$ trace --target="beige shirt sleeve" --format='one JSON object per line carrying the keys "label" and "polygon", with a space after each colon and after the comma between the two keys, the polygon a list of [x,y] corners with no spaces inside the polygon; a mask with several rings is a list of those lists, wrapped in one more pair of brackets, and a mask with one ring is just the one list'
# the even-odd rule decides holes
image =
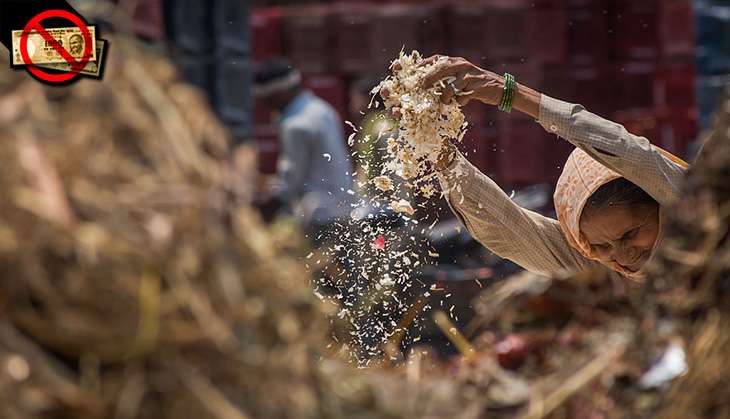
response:
{"label": "beige shirt sleeve", "polygon": [[[468,162],[464,156],[458,152],[453,163],[445,170],[439,173],[439,178],[447,200],[452,210],[477,241],[499,256],[512,261],[530,271],[541,274],[547,274],[568,270],[585,270],[600,266],[598,262],[587,259],[569,245],[557,221],[520,207],[509,198],[496,183]],[[583,150],[600,162],[639,186],[657,200],[663,206],[677,198],[680,184],[686,169],[667,158],[655,149],[647,139],[630,134],[623,126],[586,111],[581,105],[567,103],[542,95],[540,109],[540,123],[545,129],[562,137]]]}
{"label": "beige shirt sleeve", "polygon": [[510,260],[532,272],[546,275],[567,270],[586,270],[600,265],[596,262],[586,259],[569,245],[557,221],[521,207],[514,203],[496,183],[477,169],[462,154],[458,153],[449,168],[439,173],[439,178],[447,200],[452,210],[477,241],[500,257]]}

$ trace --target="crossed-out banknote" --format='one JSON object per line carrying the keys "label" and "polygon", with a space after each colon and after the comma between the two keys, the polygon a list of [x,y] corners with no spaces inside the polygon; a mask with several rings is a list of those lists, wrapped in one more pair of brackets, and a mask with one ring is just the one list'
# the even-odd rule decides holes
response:
{"label": "crossed-out banknote", "polygon": [[[97,61],[89,61],[83,69],[79,71],[79,73],[96,77],[99,77],[102,69],[103,59],[106,46],[106,41],[102,39],[98,39],[96,42],[96,51]],[[72,65],[64,61],[63,63],[47,64],[39,64],[37,67],[69,72],[73,70]]]}
{"label": "crossed-out banknote", "polygon": [[[35,30],[31,30],[28,35],[27,51],[33,65],[45,64],[68,63],[53,46],[51,42],[46,40],[40,33]],[[83,34],[79,27],[66,27],[64,28],[47,28],[46,31],[75,59],[79,61],[85,58],[83,55],[85,46],[85,42]],[[23,30],[12,31],[13,51],[13,65],[25,65],[20,50],[21,41]],[[89,61],[97,61],[97,47],[95,26],[88,26],[92,44]]]}

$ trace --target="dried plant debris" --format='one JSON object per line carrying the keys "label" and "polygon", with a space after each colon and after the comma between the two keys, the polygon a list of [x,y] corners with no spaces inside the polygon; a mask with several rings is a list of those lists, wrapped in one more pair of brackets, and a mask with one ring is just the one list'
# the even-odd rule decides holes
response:
{"label": "dried plant debris", "polygon": [[399,213],[403,213],[408,215],[412,215],[416,212],[412,207],[409,201],[407,201],[402,199],[398,201],[392,201],[390,204],[390,208],[394,210],[395,212]]}
{"label": "dried plant debris", "polygon": [[385,89],[390,93],[385,102],[386,108],[400,116],[398,137],[388,139],[388,151],[392,160],[385,166],[388,171],[410,181],[414,181],[428,173],[431,167],[437,160],[445,141],[461,141],[466,131],[465,117],[456,101],[445,105],[440,99],[441,91],[445,86],[444,82],[436,86],[423,86],[424,77],[435,67],[441,63],[437,60],[425,66],[422,56],[415,50],[409,55],[402,52],[392,65],[393,75],[385,79],[376,89]]}
{"label": "dried plant debris", "polygon": [[[424,65],[421,55],[415,51],[409,55],[401,53],[391,67],[393,74],[373,89],[373,96],[382,88],[387,88],[392,94],[385,102],[386,110],[400,114],[397,124],[385,123],[372,124],[383,129],[376,132],[366,132],[365,128],[347,122],[353,131],[349,141],[354,145],[354,140],[368,144],[369,154],[356,154],[361,170],[370,173],[374,148],[380,147],[384,153],[378,153],[382,169],[366,182],[376,187],[372,191],[360,184],[360,202],[354,205],[351,220],[343,221],[327,231],[319,233],[315,240],[322,243],[315,257],[309,259],[308,266],[314,271],[317,295],[340,306],[339,317],[352,324],[353,354],[361,363],[383,354],[383,348],[393,336],[399,336],[407,329],[405,340],[413,339],[420,328],[420,316],[415,317],[412,325],[398,326],[399,321],[409,309],[413,300],[426,291],[422,285],[413,283],[421,266],[433,263],[425,233],[429,227],[421,227],[421,222],[434,223],[424,211],[417,212],[427,204],[421,199],[436,196],[435,175],[431,169],[445,141],[460,141],[464,134],[466,126],[463,114],[456,103],[445,105],[439,99],[439,87],[423,88],[420,83],[431,67]],[[395,124],[396,130],[385,129]],[[392,285],[383,290],[383,284]]]}
{"label": "dried plant debris", "polygon": [[730,127],[730,95],[725,94],[725,99],[718,108],[713,133],[707,140],[689,172],[679,201],[668,214],[666,236],[650,270],[646,294],[652,297],[646,308],[647,316],[672,322],[674,332],[682,339],[678,342],[686,351],[688,370],[674,385],[661,405],[659,418],[717,418],[730,416],[730,406],[726,403],[730,398],[730,379],[725,369],[730,361],[730,332],[727,327],[730,317],[730,267],[728,261],[730,226]]}
{"label": "dried plant debris", "polygon": [[374,178],[373,182],[377,189],[381,191],[386,192],[394,190],[394,185],[393,181],[389,177],[381,175]]}
{"label": "dried plant debris", "polygon": [[[143,52],[132,42],[116,38],[104,83],[80,83],[60,89],[44,86],[19,71],[2,81],[0,103],[0,186],[0,390],[0,417],[11,419],[55,418],[316,417],[315,363],[330,340],[329,308],[312,295],[302,263],[278,253],[272,237],[251,208],[236,205],[234,182],[251,183],[253,178],[235,176],[228,162],[228,136],[215,117],[202,93],[182,82],[169,62]],[[276,402],[270,394],[282,395]]]}

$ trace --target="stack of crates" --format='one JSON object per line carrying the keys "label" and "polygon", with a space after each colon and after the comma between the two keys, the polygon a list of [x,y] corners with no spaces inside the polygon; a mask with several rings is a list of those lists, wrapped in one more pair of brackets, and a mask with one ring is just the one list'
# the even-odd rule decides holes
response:
{"label": "stack of crates", "polygon": [[206,2],[191,0],[150,0],[145,2],[122,0],[121,4],[127,3],[135,6],[135,27],[139,35],[153,39],[167,38],[174,59],[188,81],[206,92],[216,112],[229,128],[234,141],[239,142],[249,139],[252,134],[251,105],[251,73],[250,20],[248,3],[235,0],[213,0]]}
{"label": "stack of crates", "polygon": [[720,95],[726,87],[730,85],[730,0],[696,0],[695,4],[698,32],[697,46],[698,54],[698,98],[700,110],[700,119],[702,128],[711,128],[713,114],[720,99]]}
{"label": "stack of crates", "polygon": [[[682,156],[697,133],[696,44],[695,17],[692,0],[428,0],[421,1],[352,0],[321,2],[313,5],[254,8],[254,54],[258,60],[273,55],[284,55],[293,61],[306,77],[318,80],[312,87],[329,86],[319,94],[329,99],[344,119],[357,118],[347,112],[347,93],[349,84],[363,76],[384,76],[391,61],[401,49],[460,56],[497,73],[511,72],[522,83],[553,97],[581,104],[594,113],[626,124],[636,134],[645,135],[654,143]],[[544,182],[555,183],[573,146],[545,131],[531,119],[515,112],[507,116],[488,106],[472,106],[465,110],[471,126],[463,147],[472,162],[506,187],[515,187]],[[716,53],[711,60],[700,61],[710,67],[722,64]],[[730,25],[723,25],[723,39],[730,39]],[[730,54],[727,44],[712,47]],[[272,0],[268,4],[282,5],[282,0]],[[257,41],[256,37],[265,37],[272,42]],[[700,70],[700,87],[704,76]]]}
{"label": "stack of crates", "polygon": [[[618,100],[613,118],[628,127],[630,132],[647,137],[655,144],[683,157],[687,157],[687,147],[697,136],[698,112],[695,90],[696,80],[696,38],[692,0],[647,0],[640,2],[628,0],[616,0],[611,17],[613,22],[615,67],[614,71]],[[638,130],[642,126],[653,126],[651,130]]]}

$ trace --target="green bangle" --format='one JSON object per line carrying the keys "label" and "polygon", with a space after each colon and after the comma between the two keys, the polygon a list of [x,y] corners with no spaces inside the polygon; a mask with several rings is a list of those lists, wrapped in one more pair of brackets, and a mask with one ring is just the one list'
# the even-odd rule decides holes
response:
{"label": "green bangle", "polygon": [[514,96],[517,86],[514,76],[508,73],[504,73],[504,88],[503,95],[501,101],[499,105],[499,110],[507,113],[511,113],[513,102]]}

